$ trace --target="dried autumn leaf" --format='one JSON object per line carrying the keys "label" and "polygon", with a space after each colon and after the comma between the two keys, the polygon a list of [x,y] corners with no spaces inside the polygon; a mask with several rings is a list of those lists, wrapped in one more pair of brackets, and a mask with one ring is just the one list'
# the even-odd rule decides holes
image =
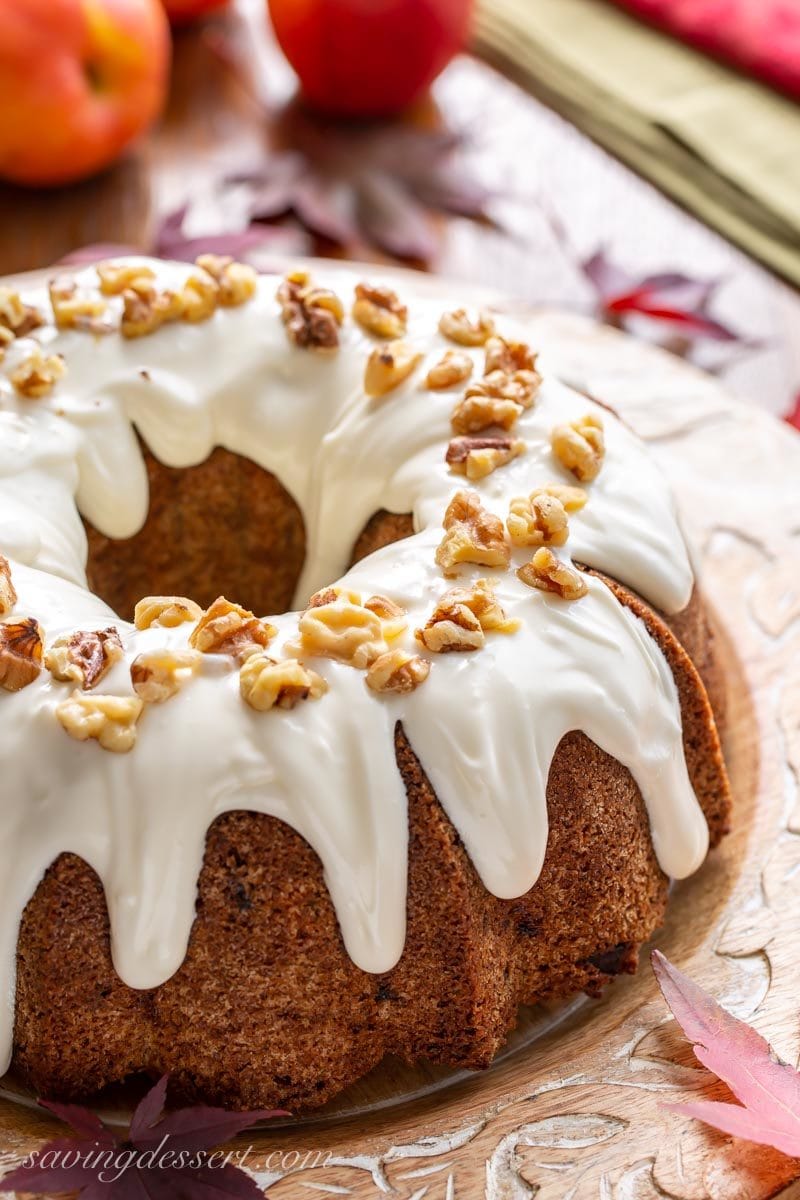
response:
{"label": "dried autumn leaf", "polygon": [[775,1148],[793,1157],[800,1156],[800,1073],[777,1057],[768,1042],[749,1025],[728,1013],[706,992],[671,964],[658,950],[651,954],[652,965],[665,1000],[684,1033],[692,1043],[695,1058],[730,1088],[739,1104],[702,1100],[666,1105],[671,1111],[704,1121],[725,1133]]}
{"label": "dried autumn leaf", "polygon": [[800,431],[800,392],[798,392],[794,400],[793,407],[783,415],[784,421],[799,431]]}

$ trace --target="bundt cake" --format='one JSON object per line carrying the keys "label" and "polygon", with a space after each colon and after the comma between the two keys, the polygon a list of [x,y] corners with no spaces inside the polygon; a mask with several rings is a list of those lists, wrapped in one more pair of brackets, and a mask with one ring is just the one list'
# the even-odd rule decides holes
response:
{"label": "bundt cake", "polygon": [[729,825],[729,794],[717,729],[723,691],[711,636],[669,490],[644,448],[614,413],[549,376],[526,341],[525,321],[441,304],[442,291],[409,273],[402,291],[337,266],[331,288],[302,269],[274,278],[211,255],[191,266],[125,258],[35,287],[0,287],[0,857],[0,1034],[3,1062],[46,1097],[83,1098],[133,1074],[170,1072],[176,1094],[237,1107],[315,1108],[391,1054],[455,1065],[486,1066],[514,1024],[519,1004],[601,989],[615,974],[635,969],[638,949],[663,919],[669,879],[694,873]]}

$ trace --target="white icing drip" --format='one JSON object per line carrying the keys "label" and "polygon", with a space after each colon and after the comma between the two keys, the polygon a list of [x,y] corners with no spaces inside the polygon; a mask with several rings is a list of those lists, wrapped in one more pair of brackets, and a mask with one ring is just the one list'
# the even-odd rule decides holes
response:
{"label": "white icing drip", "polygon": [[[0,986],[0,1054],[9,1060],[13,1022],[14,956],[19,916],[49,863],[66,849],[82,856],[101,876],[108,900],[115,968],[131,987],[156,987],[178,968],[186,952],[207,828],[219,813],[238,808],[270,813],[294,827],[319,854],[349,955],[366,971],[386,971],[398,960],[404,943],[407,854],[406,796],[394,755],[394,726],[399,720],[487,888],[500,897],[520,896],[536,882],[547,844],[546,782],[553,753],[564,734],[578,728],[630,769],[645,798],[658,860],[668,874],[680,878],[699,867],[707,850],[708,830],[686,774],[677,691],[664,657],[641,623],[595,578],[582,601],[569,605],[525,587],[513,574],[465,569],[463,579],[494,575],[501,603],[523,626],[514,636],[490,634],[480,653],[437,655],[427,683],[411,695],[376,698],[365,686],[363,673],[327,660],[310,662],[331,684],[328,695],[287,712],[255,713],[240,701],[236,667],[212,658],[175,699],[144,711],[134,752],[117,756],[67,738],[53,714],[70,689],[47,675],[18,694],[0,693],[3,784],[0,808]],[[136,631],[85,590],[86,542],[75,504],[108,537],[133,535],[147,515],[147,483],[132,423],[163,462],[176,467],[201,462],[218,443],[274,472],[298,501],[306,522],[309,547],[297,601],[341,574],[364,522],[379,508],[413,513],[419,534],[368,557],[345,577],[358,591],[387,594],[409,608],[408,646],[448,585],[433,562],[444,505],[459,485],[442,461],[455,394],[422,389],[422,373],[446,348],[436,330],[442,300],[403,295],[411,311],[409,338],[427,354],[423,369],[380,402],[366,399],[360,383],[371,341],[348,321],[338,355],[321,356],[291,348],[276,313],[274,278],[263,278],[255,301],[198,326],[174,326],[142,340],[42,332],[67,361],[68,375],[49,400],[28,402],[15,397],[6,375],[25,348],[16,345],[0,372],[0,550],[10,558],[19,601],[14,614],[39,618],[50,642],[62,632],[118,625],[126,655],[103,682],[101,691],[130,695],[129,661],[148,647],[185,646],[190,627]],[[575,559],[607,571],[668,612],[686,605],[693,576],[668,489],[640,443],[605,411],[607,456],[586,508],[571,518],[569,550]],[[548,378],[535,405],[518,422],[529,452],[478,485],[485,505],[504,518],[510,498],[551,480],[571,481],[549,454],[549,430],[593,405]],[[296,630],[296,616],[279,616],[275,652]],[[182,279],[187,267],[152,264],[168,285]],[[346,297],[360,276],[337,272],[336,288]],[[525,328],[503,319],[502,333],[525,340]],[[46,309],[43,293],[24,297]],[[515,566],[530,556],[515,550]]]}

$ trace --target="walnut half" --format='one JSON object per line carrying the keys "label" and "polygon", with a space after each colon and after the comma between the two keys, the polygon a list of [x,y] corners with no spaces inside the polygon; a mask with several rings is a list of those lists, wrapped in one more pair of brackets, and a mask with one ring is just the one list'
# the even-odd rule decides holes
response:
{"label": "walnut half", "polygon": [[174,696],[197,671],[202,657],[198,651],[161,649],[140,653],[131,664],[131,680],[135,692],[145,703],[152,704],[162,703]]}
{"label": "walnut half", "polygon": [[31,684],[40,674],[44,647],[43,634],[39,624],[34,618],[28,618],[20,622],[12,624],[0,624],[0,688],[12,692],[19,691]]}
{"label": "walnut half", "polygon": [[523,439],[499,436],[462,436],[451,439],[446,452],[445,460],[453,473],[463,475],[472,481],[477,481],[487,476],[525,452],[526,444]]}
{"label": "walnut half", "polygon": [[134,618],[135,627],[140,630],[146,629],[156,624],[169,628],[174,628],[185,622],[197,622],[203,615],[203,609],[192,600],[185,597],[171,596],[150,596],[142,599],[135,605]]}
{"label": "walnut half", "polygon": [[430,671],[430,663],[425,659],[401,649],[395,649],[379,656],[370,666],[366,675],[366,684],[374,691],[380,693],[408,693],[414,690],[426,680]]}
{"label": "walnut half", "polygon": [[588,588],[580,573],[562,561],[546,547],[541,547],[536,553],[531,561],[517,570],[516,574],[522,582],[531,587],[553,593],[565,600],[576,600],[587,594]]}
{"label": "walnut half", "polygon": [[123,649],[117,628],[111,627],[98,631],[80,631],[58,638],[48,650],[45,657],[45,664],[55,679],[62,681],[72,681],[85,690],[91,690],[123,656]]}
{"label": "walnut half", "polygon": [[446,576],[451,577],[457,574],[456,568],[463,563],[495,567],[507,568],[510,562],[510,548],[506,542],[502,521],[492,513],[482,507],[479,494],[469,491],[459,491],[452,498],[444,516],[443,525],[446,532],[436,552],[435,560]]}
{"label": "walnut half", "polygon": [[367,395],[375,398],[383,396],[394,390],[410,376],[422,359],[422,353],[413,350],[406,342],[396,340],[377,347],[372,352],[367,361],[364,378],[364,389]]}
{"label": "walnut half", "polygon": [[249,657],[242,666],[240,673],[240,690],[242,697],[248,705],[258,711],[268,711],[276,707],[283,709],[292,709],[301,701],[320,698],[329,689],[326,681],[318,674],[296,659],[279,661],[260,653]]}
{"label": "walnut half", "polygon": [[401,303],[396,293],[387,287],[360,283],[355,287],[355,300],[352,311],[353,318],[368,332],[379,338],[395,339],[401,336],[406,330],[408,311],[406,306]]}
{"label": "walnut half", "polygon": [[600,417],[593,413],[588,413],[580,419],[554,428],[551,435],[551,444],[554,455],[563,466],[574,474],[580,482],[590,482],[596,478],[601,468],[605,454],[604,431],[603,423]]}
{"label": "walnut half", "polygon": [[267,646],[276,633],[275,628],[240,606],[230,602],[223,597],[218,597],[202,616],[189,638],[189,646],[206,654],[213,653],[233,655],[241,660]]}
{"label": "walnut half", "polygon": [[519,627],[519,621],[507,619],[502,607],[496,598],[491,583],[485,579],[479,579],[469,587],[455,587],[443,595],[425,627],[416,631],[416,638],[430,650],[437,653],[478,649],[484,645],[486,632],[514,633]]}
{"label": "walnut half", "polygon": [[136,742],[137,732],[136,725],[143,708],[143,701],[137,696],[85,695],[76,689],[69,698],[57,706],[55,712],[57,720],[71,737],[79,741],[96,740],[102,748],[115,753],[125,753],[130,751]]}
{"label": "walnut half", "polygon": [[344,308],[341,301],[332,291],[315,287],[308,272],[303,270],[297,270],[287,274],[278,289],[277,298],[281,308],[281,315],[290,342],[299,347],[322,350],[334,350],[339,344],[339,328],[344,318]]}
{"label": "walnut half", "polygon": [[59,380],[66,374],[66,368],[63,357],[59,354],[47,355],[37,346],[15,369],[11,374],[11,382],[17,393],[27,399],[40,399],[50,394]]}

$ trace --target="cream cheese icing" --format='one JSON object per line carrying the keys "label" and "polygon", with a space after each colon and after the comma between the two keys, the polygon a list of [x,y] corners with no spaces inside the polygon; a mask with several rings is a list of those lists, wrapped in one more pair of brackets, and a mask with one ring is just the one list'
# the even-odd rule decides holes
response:
{"label": "cream cheese icing", "polygon": [[[0,693],[0,801],[0,1055],[7,1064],[12,1047],[15,953],[19,918],[48,865],[64,850],[79,854],[99,873],[108,899],[115,969],[130,987],[157,987],[181,965],[189,938],[207,828],[222,812],[244,808],[277,816],[298,831],[319,854],[348,953],[364,971],[385,972],[398,960],[404,945],[408,831],[405,792],[394,754],[394,728],[399,720],[486,887],[500,898],[522,895],[537,881],[547,845],[546,782],[553,754],[564,733],[579,729],[631,770],[646,803],[657,859],[667,874],[681,878],[698,868],[708,849],[708,828],[687,776],[677,690],[664,656],[641,622],[597,578],[587,577],[588,594],[573,605],[527,587],[511,572],[463,567],[460,581],[489,577],[508,616],[521,622],[515,635],[488,634],[485,648],[474,654],[433,655],[429,680],[413,694],[377,696],[366,689],[363,672],[327,659],[305,659],[329,681],[325,697],[289,711],[256,712],[241,701],[236,663],[206,655],[199,675],[168,703],[144,711],[134,751],[119,756],[67,737],[53,713],[71,688],[45,673],[21,693]],[[348,320],[337,354],[317,354],[290,346],[275,303],[277,277],[263,276],[253,300],[199,325],[172,324],[141,340],[44,328],[12,344],[0,369],[0,552],[8,556],[19,601],[10,620],[35,616],[50,643],[63,633],[117,626],[126,654],[102,682],[103,693],[131,695],[130,662],[145,650],[186,647],[191,626],[135,630],[86,589],[86,542],[79,511],[109,538],[134,535],[148,514],[147,480],[134,428],[164,463],[181,468],[203,461],[217,444],[248,457],[277,476],[304,513],[308,549],[295,603],[343,574],[359,531],[378,508],[413,513],[415,536],[370,555],[338,581],[350,589],[386,595],[408,609],[408,648],[448,585],[434,561],[444,508],[463,482],[444,465],[451,410],[460,393],[427,391],[420,382],[448,345],[437,331],[442,299],[408,290],[409,342],[425,356],[418,372],[379,401],[364,395],[362,371],[374,341]],[[682,610],[692,593],[692,570],[668,487],[644,448],[616,417],[598,408],[606,429],[606,459],[583,510],[571,516],[569,542],[558,554],[606,571],[667,613]],[[550,430],[597,407],[546,374],[540,394],[515,427],[528,452],[475,485],[484,506],[505,519],[510,499],[549,481],[574,482],[550,454]],[[64,356],[69,372],[50,397],[32,402],[16,396],[8,377],[36,340]],[[297,629],[297,613],[268,617],[279,630],[269,652],[278,654]],[[180,287],[190,267],[149,261],[163,286]],[[335,288],[345,299],[363,275],[338,269]],[[500,333],[526,341],[525,323],[502,317]],[[47,293],[34,287],[23,298],[47,311]],[[77,278],[91,288],[96,277],[91,269]],[[531,553],[513,549],[514,567]],[[472,351],[479,376],[483,351]]]}

